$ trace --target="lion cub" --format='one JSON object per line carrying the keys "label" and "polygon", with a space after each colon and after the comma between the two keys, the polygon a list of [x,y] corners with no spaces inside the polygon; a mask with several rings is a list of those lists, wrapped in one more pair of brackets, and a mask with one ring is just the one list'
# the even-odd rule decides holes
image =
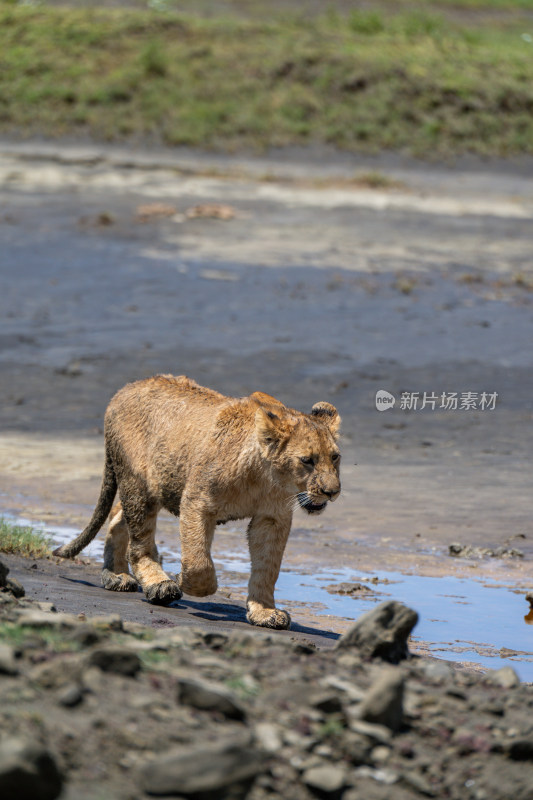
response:
{"label": "lion cub", "polygon": [[[184,376],[160,375],[126,385],[112,399],[105,414],[105,466],[100,496],[90,523],[74,541],[57,549],[54,554],[68,558],[75,556],[95,537],[109,515],[118,489],[120,503],[114,509],[105,543],[102,586],[113,591],[136,591],[139,582],[147,598],[155,604],[168,604],[185,594],[203,596],[216,592],[217,580],[210,551],[216,524],[249,517],[248,536],[251,564],[246,617],[251,624],[272,628],[289,628],[289,613],[275,608],[274,589],[291,525],[293,509],[298,505],[311,514],[318,514],[341,493],[339,476],[340,456],[336,441],[341,420],[335,408],[325,401],[315,404],[308,415],[288,408],[271,396],[258,392],[244,398],[231,398],[201,386]],[[161,507],[180,517],[181,571],[176,583],[165,573],[159,563],[155,543],[156,518]],[[134,576],[129,575],[128,560]]]}

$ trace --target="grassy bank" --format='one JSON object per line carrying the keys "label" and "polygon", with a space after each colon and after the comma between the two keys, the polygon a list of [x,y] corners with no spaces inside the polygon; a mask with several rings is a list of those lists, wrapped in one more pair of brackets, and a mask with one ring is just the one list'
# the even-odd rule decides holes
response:
{"label": "grassy bank", "polygon": [[23,526],[13,525],[0,517],[0,552],[15,554],[33,558],[44,557],[51,554],[51,538],[28,526]]}
{"label": "grassy bank", "polygon": [[180,16],[171,10],[77,9],[0,5],[0,134],[88,135],[111,142],[134,137],[167,144],[235,149],[243,146],[261,149],[269,146],[323,142],[354,150],[404,149],[420,156],[442,156],[469,151],[493,156],[533,152],[533,40],[533,21],[520,23],[519,2],[464,0],[465,8],[515,8],[496,22],[484,18],[467,22],[447,16],[445,0],[438,15],[429,10],[388,13],[382,10],[341,12],[333,7],[324,14],[305,18],[279,13],[267,21],[233,14],[224,18]]}

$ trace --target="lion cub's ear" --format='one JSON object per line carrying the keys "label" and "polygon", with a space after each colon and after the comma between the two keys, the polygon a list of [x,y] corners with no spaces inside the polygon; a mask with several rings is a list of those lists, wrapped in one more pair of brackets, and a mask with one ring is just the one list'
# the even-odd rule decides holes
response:
{"label": "lion cub's ear", "polygon": [[339,431],[341,422],[341,418],[334,406],[328,402],[322,401],[312,406],[311,415],[321,418],[326,423],[334,437],[337,438]]}
{"label": "lion cub's ear", "polygon": [[273,412],[259,406],[255,413],[255,426],[259,442],[263,445],[267,445],[280,442],[287,434],[287,427],[284,421]]}

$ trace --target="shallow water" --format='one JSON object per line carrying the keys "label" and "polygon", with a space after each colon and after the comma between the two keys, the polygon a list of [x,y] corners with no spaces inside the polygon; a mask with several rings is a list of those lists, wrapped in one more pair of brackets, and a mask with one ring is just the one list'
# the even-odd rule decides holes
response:
{"label": "shallow water", "polygon": [[[420,617],[412,638],[414,645],[421,643],[432,656],[464,662],[472,662],[491,669],[498,669],[506,665],[512,666],[523,681],[533,681],[533,620],[526,619],[529,610],[523,591],[517,592],[507,584],[491,579],[476,580],[454,577],[429,577],[382,571],[356,574],[351,569],[318,570],[312,574],[305,574],[282,568],[276,587],[277,604],[307,602],[324,606],[312,609],[317,617],[326,615],[344,619],[353,620],[382,600],[391,599],[400,601],[415,609]],[[356,597],[329,593],[325,586],[346,581],[367,584],[371,592]],[[245,559],[233,558],[216,562],[226,569],[247,572],[250,564]],[[370,582],[376,576],[379,582],[376,586]]]}
{"label": "shallow water", "polygon": [[[302,613],[302,605],[309,604],[309,611],[317,623],[326,616],[323,622],[328,628],[336,629],[335,620],[344,621],[337,629],[346,628],[346,620],[353,620],[385,599],[398,600],[415,609],[420,616],[412,638],[414,648],[448,660],[476,663],[486,668],[497,669],[506,665],[512,666],[523,681],[533,682],[533,619],[526,619],[529,609],[522,590],[518,592],[505,583],[490,579],[477,580],[455,577],[430,577],[384,571],[354,573],[351,569],[317,570],[311,573],[282,568],[276,587],[276,598],[279,606],[295,604],[294,617]],[[249,574],[250,562],[239,554],[232,554],[227,557],[214,559],[218,568],[237,573],[234,580],[225,575],[225,583],[231,586],[243,586],[242,573]],[[361,596],[332,594],[324,587],[348,581],[361,583],[370,589]],[[73,528],[42,525],[38,528],[52,536],[58,544],[70,541],[79,531]],[[86,555],[101,559],[103,552],[103,537],[98,537],[83,551]],[[165,570],[179,572],[179,557],[163,548]],[[17,517],[13,523],[35,525],[32,521]],[[379,579],[377,584],[372,583],[373,578]]]}

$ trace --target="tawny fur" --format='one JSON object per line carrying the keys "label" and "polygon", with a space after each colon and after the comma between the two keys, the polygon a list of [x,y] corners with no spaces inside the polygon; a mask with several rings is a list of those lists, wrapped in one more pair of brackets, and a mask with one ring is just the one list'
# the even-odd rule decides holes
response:
{"label": "tawny fur", "polygon": [[[200,597],[216,592],[217,582],[210,550],[216,524],[249,517],[248,538],[251,560],[247,618],[252,624],[278,628],[290,627],[289,614],[275,608],[274,591],[295,508],[298,504],[310,513],[320,513],[328,501],[336,499],[340,491],[339,471],[340,457],[336,441],[341,418],[330,403],[317,403],[308,415],[288,408],[269,395],[257,392],[245,398],[231,398],[202,387],[184,376],[161,375],[124,386],[111,401],[105,415],[105,466],[100,498],[88,527],[72,542],[55,551],[62,557],[75,557],[96,535],[112,511],[104,552],[103,586],[114,591],[136,591],[139,582],[148,599],[155,603],[167,604],[181,597],[182,592]],[[175,582],[164,572],[159,562],[155,542],[156,516],[162,507],[180,517],[181,573]],[[117,489],[121,500],[112,510]],[[129,574],[128,561],[134,574]]]}

